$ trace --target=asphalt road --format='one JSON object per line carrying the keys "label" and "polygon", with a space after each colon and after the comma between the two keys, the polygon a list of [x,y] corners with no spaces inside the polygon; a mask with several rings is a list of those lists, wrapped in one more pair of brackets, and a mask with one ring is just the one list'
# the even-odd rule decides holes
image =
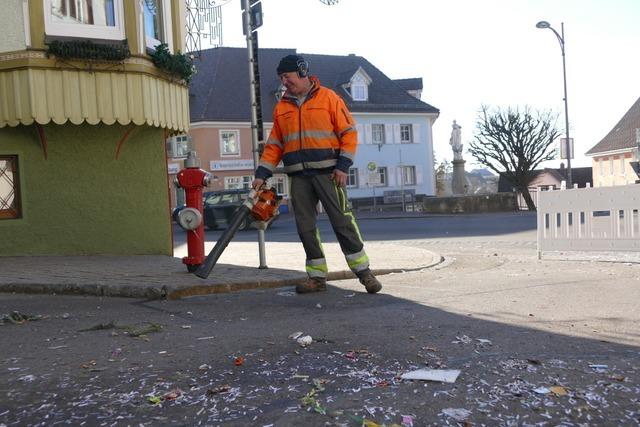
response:
{"label": "asphalt road", "polygon": [[[402,216],[389,213],[385,216],[365,215],[358,217],[358,225],[366,241],[367,240],[385,241],[390,240],[399,241],[403,240],[465,237],[474,238],[484,236],[489,236],[493,239],[503,236],[524,241],[535,242],[536,218],[535,213],[523,212],[459,215]],[[292,214],[281,214],[266,234],[266,241],[297,241],[298,239]],[[336,241],[329,222],[324,216],[320,216],[318,224],[323,241],[332,242]],[[257,232],[250,229],[237,232],[234,237],[234,241],[257,241]],[[216,241],[225,230],[206,230],[205,234],[208,241]],[[174,229],[174,238],[177,244],[183,243],[185,239],[185,233],[175,224]]]}
{"label": "asphalt road", "polygon": [[[176,301],[149,301],[91,297],[0,295],[0,314],[14,311],[43,317],[18,324],[6,320],[0,327],[0,425],[84,425],[361,426],[390,425],[585,426],[635,426],[640,424],[640,294],[638,264],[563,257],[537,259],[530,213],[397,220],[363,219],[359,224],[366,238],[402,243],[410,257],[411,247],[426,247],[442,254],[446,261],[435,269],[383,276],[383,293],[369,296],[355,280],[333,282],[325,294],[297,295],[288,288],[197,297]],[[460,370],[454,383],[400,379],[401,374],[420,368]],[[295,239],[295,230],[283,221],[268,232],[268,239]],[[293,336],[298,332],[310,337],[310,344],[302,347]],[[255,233],[241,232],[239,238],[254,239]]]}

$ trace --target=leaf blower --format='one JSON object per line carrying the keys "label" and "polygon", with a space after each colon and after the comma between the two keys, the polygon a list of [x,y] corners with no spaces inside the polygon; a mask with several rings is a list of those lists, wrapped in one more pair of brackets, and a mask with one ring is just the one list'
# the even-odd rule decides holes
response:
{"label": "leaf blower", "polygon": [[195,275],[203,279],[208,277],[211,271],[235,234],[245,220],[247,216],[251,215],[256,222],[257,229],[266,229],[270,222],[272,222],[279,213],[278,209],[281,199],[273,188],[262,187],[257,190],[251,190],[247,199],[236,211],[233,215],[227,228],[208,255],[204,261],[195,272]]}

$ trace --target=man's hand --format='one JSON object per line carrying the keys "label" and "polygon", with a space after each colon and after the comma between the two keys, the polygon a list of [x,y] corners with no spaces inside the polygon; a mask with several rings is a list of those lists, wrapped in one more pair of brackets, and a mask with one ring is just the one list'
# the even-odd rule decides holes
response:
{"label": "man's hand", "polygon": [[337,186],[341,187],[345,187],[347,182],[347,174],[338,169],[334,169],[331,175],[331,177],[335,182]]}
{"label": "man's hand", "polygon": [[265,181],[265,180],[258,178],[257,178],[253,180],[251,185],[253,189],[257,190],[264,185]]}

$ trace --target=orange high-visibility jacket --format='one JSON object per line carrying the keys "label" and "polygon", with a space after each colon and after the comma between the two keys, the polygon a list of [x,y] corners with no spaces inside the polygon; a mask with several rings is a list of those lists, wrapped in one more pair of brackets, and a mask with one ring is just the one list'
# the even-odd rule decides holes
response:
{"label": "orange high-visibility jacket", "polygon": [[274,124],[255,174],[256,178],[266,179],[272,175],[281,160],[286,174],[291,175],[326,173],[338,169],[346,173],[353,163],[357,144],[357,134],[354,121],[343,100],[334,91],[322,86],[316,77],[312,76],[313,87],[302,105],[298,106],[295,98],[285,95],[274,108],[273,117]]}

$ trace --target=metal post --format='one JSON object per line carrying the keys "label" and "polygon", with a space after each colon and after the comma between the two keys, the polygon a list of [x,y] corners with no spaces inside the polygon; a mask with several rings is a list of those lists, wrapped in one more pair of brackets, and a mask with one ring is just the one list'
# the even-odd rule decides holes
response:
{"label": "metal post", "polygon": [[405,173],[404,166],[402,162],[402,153],[400,148],[399,150],[399,158],[400,162],[399,162],[401,174],[400,178],[401,180],[401,188],[402,206],[402,210],[403,214],[406,211],[405,200],[404,184],[405,178]]}
{"label": "metal post", "polygon": [[565,121],[565,134],[566,138],[565,143],[565,151],[567,154],[567,183],[569,188],[573,187],[572,181],[571,158],[572,150],[571,150],[568,109],[567,85],[566,72],[565,46],[564,29],[564,23],[561,23],[561,31],[560,35],[547,21],[540,21],[536,24],[536,28],[543,29],[550,29],[556,36],[560,44],[562,56],[563,73],[564,95]]}
{"label": "metal post", "polygon": [[373,211],[376,212],[377,210],[376,201],[375,186],[375,182],[372,186],[373,196]]}
{"label": "metal post", "polygon": [[[254,165],[254,171],[257,167],[259,162],[258,139],[258,121],[256,89],[257,85],[255,73],[254,62],[258,52],[254,52],[254,46],[253,39],[258,36],[252,32],[252,16],[249,0],[242,0],[244,18],[243,22],[245,27],[248,57],[250,88],[251,116],[251,124],[252,146]],[[266,264],[265,247],[265,239],[264,230],[259,229],[258,234],[259,260],[259,268],[264,269],[268,268]]]}
{"label": "metal post", "polygon": [[566,71],[565,48],[564,28],[564,24],[561,22],[561,34],[559,39],[561,45],[563,69],[564,97],[565,121],[566,148],[567,158],[567,186],[569,189],[573,188],[572,180],[571,157],[572,154],[569,125],[568,107],[567,86]]}

